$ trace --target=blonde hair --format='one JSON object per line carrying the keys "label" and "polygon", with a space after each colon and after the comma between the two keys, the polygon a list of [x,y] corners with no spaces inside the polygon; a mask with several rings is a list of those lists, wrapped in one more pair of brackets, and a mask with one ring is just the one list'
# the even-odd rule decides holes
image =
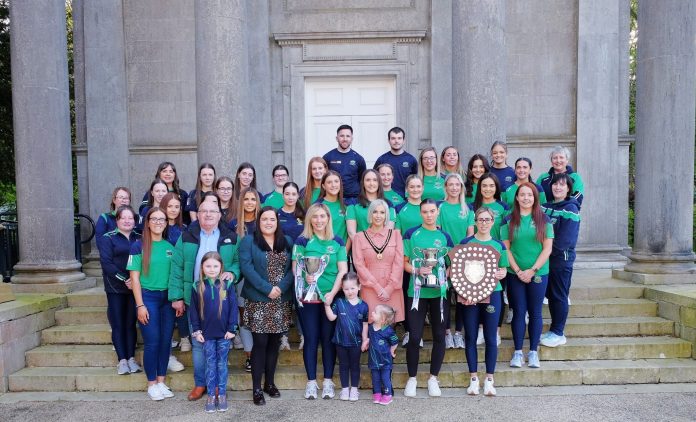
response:
{"label": "blonde hair", "polygon": [[322,203],[315,203],[309,207],[306,213],[304,223],[304,229],[301,235],[308,240],[312,238],[315,233],[313,228],[311,224],[311,219],[318,211],[323,210],[327,214],[328,220],[324,235],[323,237],[319,237],[323,240],[328,240],[333,239],[334,236],[332,224],[332,219],[330,211],[326,205]]}
{"label": "blonde hair", "polygon": [[[202,321],[204,318],[204,305],[205,283],[205,275],[203,271],[203,265],[207,260],[212,259],[216,260],[220,263],[221,267],[220,275],[224,270],[224,266],[221,255],[215,251],[205,253],[201,260],[201,265],[198,283],[196,287],[199,298],[199,316]],[[221,318],[222,308],[222,293],[226,284],[221,280],[218,289],[219,301],[218,318]],[[214,289],[214,285],[210,287]]]}
{"label": "blonde hair", "polygon": [[253,187],[244,188],[241,192],[238,203],[237,216],[237,223],[236,232],[239,237],[243,237],[247,234],[246,231],[246,227],[244,218],[245,214],[244,205],[244,199],[246,194],[250,192],[254,194],[256,201],[256,207],[255,211],[254,220],[256,220],[258,216],[260,211],[261,205],[260,197],[257,190]]}
{"label": "blonde hair", "polygon": [[396,312],[391,306],[384,304],[378,304],[374,309],[377,315],[382,316],[384,325],[391,325],[393,324]]}
{"label": "blonde hair", "polygon": [[460,212],[462,216],[467,216],[469,211],[470,211],[465,199],[466,193],[466,188],[463,180],[461,176],[457,173],[450,173],[445,176],[445,189],[446,197],[445,202],[448,196],[447,191],[446,187],[448,182],[450,178],[456,178],[461,185],[461,191],[458,200],[460,204],[460,208],[461,208]]}
{"label": "blonde hair", "polygon": [[440,175],[440,163],[438,159],[438,155],[435,147],[428,147],[423,149],[420,153],[418,161],[418,175],[422,180],[425,176],[425,170],[423,164],[423,155],[427,152],[432,151],[435,155],[435,162],[436,164],[435,169],[436,175]]}

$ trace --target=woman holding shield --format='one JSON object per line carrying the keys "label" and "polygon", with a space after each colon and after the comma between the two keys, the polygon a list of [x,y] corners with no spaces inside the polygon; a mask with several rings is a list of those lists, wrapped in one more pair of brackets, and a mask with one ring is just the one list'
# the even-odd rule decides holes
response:
{"label": "woman holding shield", "polygon": [[[298,237],[293,248],[292,263],[295,276],[296,295],[300,306],[298,312],[304,335],[303,359],[308,380],[304,396],[308,399],[316,399],[318,387],[316,379],[318,345],[321,340],[324,376],[322,398],[334,398],[334,384],[332,380],[336,358],[335,346],[332,342],[335,324],[328,319],[324,311],[323,303],[330,304],[341,286],[341,279],[347,271],[347,254],[343,239],[334,235],[329,208],[325,204],[317,203],[310,206],[306,213],[303,233]],[[318,269],[312,268],[313,272],[308,271],[307,265],[308,259],[318,260]]]}

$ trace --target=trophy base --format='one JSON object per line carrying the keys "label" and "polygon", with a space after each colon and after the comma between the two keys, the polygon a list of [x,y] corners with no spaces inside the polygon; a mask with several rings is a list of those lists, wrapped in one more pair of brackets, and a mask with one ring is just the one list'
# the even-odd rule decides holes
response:
{"label": "trophy base", "polygon": [[320,300],[301,300],[300,302],[304,304],[321,304],[324,303]]}

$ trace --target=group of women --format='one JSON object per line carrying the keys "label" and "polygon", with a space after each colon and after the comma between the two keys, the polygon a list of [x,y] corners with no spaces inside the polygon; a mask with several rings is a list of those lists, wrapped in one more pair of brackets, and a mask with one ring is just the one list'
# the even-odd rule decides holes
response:
{"label": "group of women", "polygon": [[[511,169],[507,164],[507,145],[497,141],[490,150],[491,161],[476,153],[463,169],[457,148],[446,147],[439,156],[432,146],[420,151],[418,173],[407,177],[405,196],[391,189],[395,169],[386,164],[362,174],[360,194],[356,201],[344,200],[341,177],[318,156],[308,162],[306,185],[301,189],[289,179],[288,169],[281,164],[273,168],[274,189],[266,196],[257,192],[255,168],[249,162],[240,165],[234,178],[218,175],[210,163],[200,165],[196,187],[190,194],[180,189],[175,166],[169,162],[161,163],[137,213],[130,207],[131,193],[125,186],[114,189],[110,212],[100,215],[97,232],[119,375],[140,370],[134,359],[136,316],[145,342],[143,364],[150,387],[157,387],[165,398],[172,392],[164,385],[175,315],[166,301],[169,256],[183,230],[197,223],[197,209],[204,200],[216,203],[222,215],[221,223],[237,233],[242,277],[238,282],[241,340],[249,358],[246,364],[252,374],[254,403],[265,404],[264,393],[272,397],[281,396],[274,384],[275,366],[296,309],[307,378],[305,398],[318,398],[317,355],[321,344],[323,369],[322,398],[334,397],[333,379],[336,354],[332,340],[335,323],[328,319],[322,306],[341,295],[341,280],[351,265],[358,274],[362,288],[359,295],[371,310],[378,304],[388,304],[396,311],[395,322],[405,324],[404,342],[409,377],[404,394],[416,396],[418,362],[426,319],[430,324],[433,340],[428,391],[431,396],[440,396],[438,378],[446,348],[465,348],[471,379],[468,394],[478,394],[476,343],[486,343],[484,394],[495,395],[493,378],[506,292],[511,309],[514,351],[510,364],[513,368],[524,365],[523,342],[526,329],[529,333],[528,367],[539,367],[538,344],[554,347],[566,343],[564,332],[583,190],[581,178],[568,164],[570,154],[566,147],[555,147],[550,156],[552,167],[534,182],[531,175],[532,161],[521,156]],[[483,302],[461,297],[447,288],[449,258],[442,256],[434,267],[425,265],[419,250],[435,246],[445,251],[457,244],[477,243],[490,245],[501,252],[496,278],[500,281],[492,295]],[[541,309],[544,296],[548,298],[552,319],[551,330],[542,335]],[[318,257],[322,267],[310,273],[305,261]],[[455,333],[451,334],[450,301],[455,301]],[[178,322],[180,335],[187,336],[186,321]]]}

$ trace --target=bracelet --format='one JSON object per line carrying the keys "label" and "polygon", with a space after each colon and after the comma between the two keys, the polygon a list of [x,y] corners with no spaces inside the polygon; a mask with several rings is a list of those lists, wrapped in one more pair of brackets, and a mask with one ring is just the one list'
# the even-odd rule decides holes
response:
{"label": "bracelet", "polygon": [[136,308],[137,309],[141,307],[145,307],[145,305],[143,304],[139,305],[137,305]]}

